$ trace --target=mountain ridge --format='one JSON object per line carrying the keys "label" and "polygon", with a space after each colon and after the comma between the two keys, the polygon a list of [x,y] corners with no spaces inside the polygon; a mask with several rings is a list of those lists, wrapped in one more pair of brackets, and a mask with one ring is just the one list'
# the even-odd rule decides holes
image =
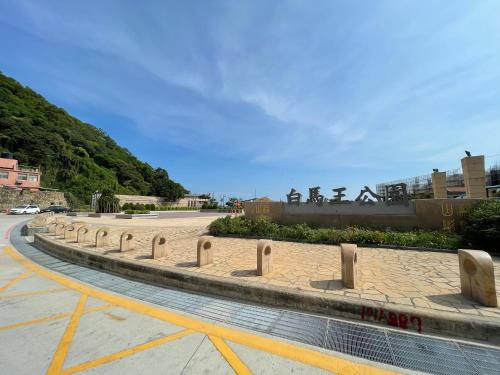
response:
{"label": "mountain ridge", "polygon": [[52,104],[35,91],[0,72],[0,151],[9,151],[22,164],[40,166],[42,174],[41,183],[43,187],[60,189],[65,191],[70,202],[74,205],[89,204],[93,190],[110,189],[118,194],[149,195],[161,196],[173,202],[188,192],[182,185],[170,179],[166,170],[161,168],[154,169],[151,165],[140,160],[127,149],[118,145],[114,140],[101,129],[79,120],[62,109]]}

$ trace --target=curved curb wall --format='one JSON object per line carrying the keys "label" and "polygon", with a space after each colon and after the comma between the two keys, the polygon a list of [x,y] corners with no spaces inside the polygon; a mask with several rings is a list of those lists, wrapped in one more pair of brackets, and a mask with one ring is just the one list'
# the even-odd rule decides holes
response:
{"label": "curved curb wall", "polygon": [[372,301],[354,299],[338,296],[324,296],[317,293],[265,285],[258,285],[249,282],[224,279],[180,270],[170,267],[153,265],[135,260],[122,259],[100,254],[53,240],[44,235],[35,234],[35,246],[39,249],[64,260],[117,274],[138,280],[164,286],[169,286],[236,299],[305,311],[358,320],[414,331],[466,338],[485,341],[500,345],[500,321],[487,318],[448,312],[431,311],[393,304],[385,305]]}

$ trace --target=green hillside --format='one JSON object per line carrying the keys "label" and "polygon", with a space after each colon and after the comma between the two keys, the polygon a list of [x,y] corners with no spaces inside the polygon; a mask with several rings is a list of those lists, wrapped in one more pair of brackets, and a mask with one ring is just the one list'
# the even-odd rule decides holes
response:
{"label": "green hillside", "polygon": [[55,188],[65,191],[74,204],[88,204],[93,191],[108,188],[119,194],[159,195],[173,201],[188,192],[181,185],[169,179],[168,174],[164,169],[153,169],[150,165],[139,160],[126,149],[121,147],[103,131],[91,125],[82,122],[71,116],[62,109],[51,104],[31,89],[0,73],[0,150],[12,152],[21,165],[41,166],[42,174],[41,186],[51,188]]}

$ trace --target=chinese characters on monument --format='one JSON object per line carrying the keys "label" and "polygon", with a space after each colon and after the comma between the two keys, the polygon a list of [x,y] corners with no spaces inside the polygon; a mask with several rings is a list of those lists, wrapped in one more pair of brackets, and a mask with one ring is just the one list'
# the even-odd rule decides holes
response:
{"label": "chinese characters on monument", "polygon": [[[385,187],[386,191],[385,198],[375,193],[367,186],[362,189],[354,202],[358,202],[361,205],[374,205],[378,202],[384,202],[388,205],[408,205],[407,185],[403,182],[398,184],[388,185]],[[305,204],[314,203],[320,205],[327,202],[330,204],[348,204],[353,203],[353,201],[342,199],[346,196],[343,192],[347,189],[344,187],[331,189],[334,193],[333,197],[329,199],[320,194],[320,186],[309,188],[309,198],[306,200]],[[288,195],[287,193],[287,200],[288,204],[295,204],[300,205],[302,194],[296,191],[293,187]]]}

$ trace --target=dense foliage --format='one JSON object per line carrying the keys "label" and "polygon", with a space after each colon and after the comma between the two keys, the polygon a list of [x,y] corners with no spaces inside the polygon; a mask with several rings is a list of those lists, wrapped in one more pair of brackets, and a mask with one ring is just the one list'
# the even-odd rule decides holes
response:
{"label": "dense foliage", "polygon": [[69,193],[73,205],[88,204],[94,191],[108,188],[119,194],[159,195],[173,202],[188,192],[179,184],[169,179],[168,172],[160,168],[155,170],[148,164],[140,161],[126,149],[119,146],[101,130],[91,125],[86,124],[71,116],[62,109],[51,104],[31,89],[0,73],[0,151],[10,151],[21,164],[41,167],[42,173],[41,183],[43,187],[57,188]]}
{"label": "dense foliage", "polygon": [[201,208],[204,209],[218,209],[218,203],[216,202],[212,203],[206,202],[205,204],[204,202]]}
{"label": "dense foliage", "polygon": [[337,229],[332,228],[322,229],[314,229],[305,224],[300,224],[291,226],[281,225],[273,222],[266,217],[260,217],[253,221],[240,217],[232,218],[228,216],[216,220],[210,224],[209,229],[210,234],[217,236],[233,235],[243,237],[254,237],[307,242],[312,243],[338,244],[343,243],[353,243],[369,245],[384,245],[452,249],[460,247],[461,237],[450,233],[438,232],[402,232],[355,228]]}
{"label": "dense foliage", "polygon": [[477,203],[466,213],[464,227],[464,239],[472,248],[500,252],[500,200],[496,199],[492,199]]}

